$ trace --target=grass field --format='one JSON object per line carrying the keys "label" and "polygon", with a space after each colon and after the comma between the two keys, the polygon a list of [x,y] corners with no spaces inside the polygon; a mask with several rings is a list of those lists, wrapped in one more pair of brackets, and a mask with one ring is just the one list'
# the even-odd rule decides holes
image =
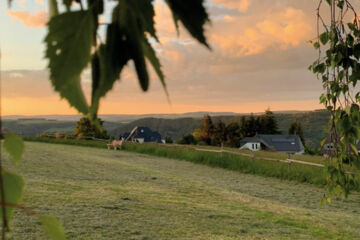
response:
{"label": "grass field", "polygon": [[[360,194],[351,195],[348,200],[334,201],[331,205],[321,206],[320,200],[324,193],[323,189],[316,186],[245,174],[218,168],[214,168],[189,162],[119,151],[109,151],[105,149],[30,142],[26,142],[26,151],[20,166],[14,167],[7,159],[6,166],[22,174],[26,180],[26,184],[23,204],[42,214],[51,214],[59,217],[65,228],[69,239],[277,239],[360,239]],[[16,211],[12,229],[13,239],[45,239],[36,219],[20,211]]]}
{"label": "grass field", "polygon": [[[244,173],[249,173],[267,177],[272,177],[300,182],[305,182],[323,186],[326,184],[326,175],[324,169],[312,166],[294,163],[290,165],[287,163],[258,159],[254,160],[248,156],[239,155],[237,150],[231,150],[236,154],[202,151],[194,150],[199,146],[180,145],[146,144],[141,144],[125,143],[122,148],[123,150],[133,152],[145,154],[160,157],[166,157],[174,159],[189,161],[195,163],[237,171]],[[35,138],[27,138],[27,140],[45,142],[57,144],[64,144],[102,148],[106,148],[105,142],[70,139]],[[257,155],[261,154],[269,158],[269,157],[274,158],[276,153],[268,152],[263,152],[261,153],[256,153]],[[219,148],[200,146],[203,149],[219,150]],[[283,159],[280,155],[278,159]]]}

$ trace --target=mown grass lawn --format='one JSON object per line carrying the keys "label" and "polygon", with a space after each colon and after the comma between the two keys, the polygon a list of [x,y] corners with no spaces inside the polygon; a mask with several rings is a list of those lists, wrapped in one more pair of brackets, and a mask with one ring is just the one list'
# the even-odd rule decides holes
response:
{"label": "mown grass lawn", "polygon": [[[320,200],[324,193],[323,189],[310,185],[257,176],[175,160],[126,152],[94,148],[30,142],[26,142],[26,151],[21,164],[16,168],[7,160],[6,166],[26,177],[26,184],[23,204],[42,214],[50,214],[59,217],[70,239],[277,239],[360,239],[360,197],[357,193],[346,200],[334,201],[332,205],[320,206]],[[35,219],[17,209],[12,228],[12,239],[45,239],[42,231]]]}

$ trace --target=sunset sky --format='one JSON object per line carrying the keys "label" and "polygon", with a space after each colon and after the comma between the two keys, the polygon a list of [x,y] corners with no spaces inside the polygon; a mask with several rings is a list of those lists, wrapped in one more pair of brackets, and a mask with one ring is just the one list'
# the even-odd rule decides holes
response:
{"label": "sunset sky", "polygon": [[[171,15],[166,6],[161,0],[156,0],[155,4],[156,14],[155,21],[161,44],[155,45],[165,73],[171,101],[170,105],[156,75],[152,72],[149,92],[143,93],[140,89],[131,63],[121,75],[121,79],[101,103],[100,113],[105,114],[177,113],[198,111],[227,112],[260,112],[269,107],[273,110],[310,110],[322,108],[318,100],[322,90],[321,83],[307,68],[316,58],[317,54],[308,42],[316,36],[316,19],[315,12],[317,0],[209,0],[206,5],[211,18],[211,24],[206,26],[206,35],[212,48],[211,52],[193,40],[182,27],[179,38],[177,36]],[[47,61],[43,59],[44,51],[43,39],[46,33],[47,11],[47,0],[14,0],[12,7],[8,8],[7,1],[1,0],[0,5],[0,30],[2,94],[2,115],[76,114],[74,110],[52,90],[46,69]],[[89,71],[85,71],[82,80],[83,87],[87,93],[90,88],[90,78]],[[110,18],[110,5],[101,20],[107,22]]]}

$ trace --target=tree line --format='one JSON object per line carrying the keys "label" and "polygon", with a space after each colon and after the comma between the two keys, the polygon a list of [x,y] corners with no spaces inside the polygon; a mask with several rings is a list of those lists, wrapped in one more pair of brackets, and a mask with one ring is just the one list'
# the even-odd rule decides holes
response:
{"label": "tree line", "polygon": [[[209,115],[204,115],[201,127],[195,129],[193,133],[186,135],[179,139],[177,143],[182,144],[195,144],[217,146],[240,147],[240,141],[246,137],[252,137],[258,134],[281,134],[278,128],[278,124],[276,120],[273,112],[267,109],[264,114],[257,116],[252,115],[248,116],[242,116],[240,121],[231,121],[227,124],[220,119],[215,124]],[[298,121],[294,120],[289,129],[288,133],[298,135],[304,143],[303,133],[301,124]]]}

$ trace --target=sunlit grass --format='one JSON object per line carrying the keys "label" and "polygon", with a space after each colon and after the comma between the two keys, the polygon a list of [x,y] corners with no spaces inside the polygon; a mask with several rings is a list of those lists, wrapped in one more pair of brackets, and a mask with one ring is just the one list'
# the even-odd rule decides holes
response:
{"label": "sunlit grass", "polygon": [[[291,239],[357,239],[360,233],[359,217],[360,209],[358,195],[351,195],[349,200],[341,201],[334,201],[333,205],[321,207],[320,200],[324,192],[321,188],[310,185],[251,175],[180,161],[133,153],[95,148],[26,142],[26,151],[20,166],[14,167],[5,155],[5,165],[23,175],[26,180],[25,194],[22,204],[29,207],[42,214],[51,214],[59,217],[70,239]],[[40,228],[33,217],[27,215],[20,211],[16,211],[13,226],[13,239],[44,239]]]}
{"label": "sunlit grass", "polygon": [[[279,159],[284,160],[288,158],[287,154],[263,151],[253,152],[246,150],[242,150],[227,148],[224,149],[230,152],[254,155],[255,160],[250,156],[244,156],[239,154],[199,151],[193,148],[208,149],[217,151],[221,149],[216,147],[206,146],[176,145],[147,144],[125,143],[122,148],[122,150],[175,159],[189,161],[194,163],[227,169],[235,171],[263,176],[295,181],[300,182],[305,182],[322,186],[327,185],[325,168],[294,163],[288,163],[265,160],[266,159]],[[27,140],[61,144],[65,144],[81,146],[86,146],[100,148],[107,148],[106,142],[88,140],[66,139],[36,138],[27,138]],[[320,159],[312,156],[304,156],[301,160],[307,159],[310,162],[316,162]],[[300,157],[292,154],[290,158]],[[315,161],[310,161],[313,157]],[[320,163],[327,164],[324,161]]]}

